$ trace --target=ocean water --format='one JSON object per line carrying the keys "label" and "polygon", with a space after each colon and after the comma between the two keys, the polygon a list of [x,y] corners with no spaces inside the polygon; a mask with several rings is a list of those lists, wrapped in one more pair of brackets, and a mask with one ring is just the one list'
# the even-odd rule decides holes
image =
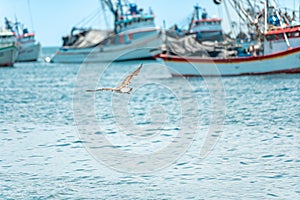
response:
{"label": "ocean water", "polygon": [[[18,63],[12,68],[0,68],[0,199],[300,199],[300,135],[300,74],[214,78],[172,78],[164,64],[156,61],[137,61],[107,64],[56,64],[46,63],[42,61],[37,63]],[[144,65],[139,75],[133,79],[131,86],[134,88],[131,94],[118,94],[107,91],[96,93],[88,93],[84,90],[100,87],[113,87],[122,82],[125,77],[142,63]],[[48,56],[52,51],[46,49],[43,56]]]}

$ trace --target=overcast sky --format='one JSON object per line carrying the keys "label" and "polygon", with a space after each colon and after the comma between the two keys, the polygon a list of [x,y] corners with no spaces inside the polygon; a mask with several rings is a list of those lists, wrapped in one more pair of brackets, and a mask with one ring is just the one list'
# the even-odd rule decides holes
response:
{"label": "overcast sky", "polygon": [[[4,17],[14,20],[16,16],[17,19],[26,25],[30,30],[34,30],[36,34],[36,38],[41,42],[43,46],[61,46],[61,36],[69,34],[71,28],[92,14],[97,12],[97,10],[101,8],[100,0],[17,0],[0,0],[0,25],[4,27]],[[156,15],[156,24],[162,27],[165,19],[167,27],[169,27],[176,23],[180,26],[187,23],[187,20],[193,11],[193,6],[197,4],[197,3],[208,11],[209,16],[215,16],[224,18],[223,24],[225,29],[228,29],[228,25],[224,19],[227,15],[223,6],[218,6],[213,3],[213,0],[142,0],[134,0],[133,2],[137,3],[139,7],[147,11],[150,6]],[[105,28],[105,19],[98,14],[91,23],[86,24],[86,26],[100,27]],[[284,6],[292,8],[294,7],[299,8],[300,0],[282,0],[279,2],[284,2]],[[229,11],[233,14],[233,9]],[[232,19],[237,19],[234,15]],[[111,13],[107,12],[108,16]]]}

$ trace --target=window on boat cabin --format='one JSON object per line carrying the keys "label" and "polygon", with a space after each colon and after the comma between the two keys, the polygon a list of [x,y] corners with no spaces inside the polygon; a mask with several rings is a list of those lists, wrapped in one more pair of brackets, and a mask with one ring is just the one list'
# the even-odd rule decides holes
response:
{"label": "window on boat cabin", "polygon": [[292,37],[299,37],[300,36],[300,32],[296,31],[298,32],[293,32],[292,35]]}
{"label": "window on boat cabin", "polygon": [[1,42],[6,43],[10,43],[14,41],[15,37],[10,35],[9,36],[5,35],[3,36],[1,36]]}
{"label": "window on boat cabin", "polygon": [[119,39],[118,35],[113,35],[115,36],[112,36],[108,38],[101,42],[101,44],[107,46],[107,45],[116,44],[117,41],[118,43]]}
{"label": "window on boat cabin", "polygon": [[275,40],[275,35],[267,35],[266,38],[269,42],[270,41]]}
{"label": "window on boat cabin", "polygon": [[117,44],[121,43],[121,38],[120,37],[122,36],[118,35],[117,35],[112,42],[114,43],[112,44]]}
{"label": "window on boat cabin", "polygon": [[282,33],[278,34],[267,35],[266,38],[268,41],[276,40],[280,40],[284,38],[284,37]]}
{"label": "window on boat cabin", "polygon": [[139,39],[144,37],[147,36],[151,35],[155,32],[157,31],[155,30],[150,31],[138,32],[131,34],[133,35],[129,37],[132,37],[133,40]]}
{"label": "window on boat cabin", "polygon": [[154,20],[154,18],[145,18],[145,22],[153,22]]}
{"label": "window on boat cabin", "polygon": [[33,36],[28,36],[23,38],[26,40],[33,40]]}
{"label": "window on boat cabin", "polygon": [[283,34],[276,34],[275,38],[277,39],[275,40],[280,40],[284,38]]}

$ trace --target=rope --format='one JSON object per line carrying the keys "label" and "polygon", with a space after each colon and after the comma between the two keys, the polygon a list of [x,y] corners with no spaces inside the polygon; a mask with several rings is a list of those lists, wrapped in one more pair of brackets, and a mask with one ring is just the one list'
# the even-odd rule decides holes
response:
{"label": "rope", "polygon": [[95,19],[98,15],[101,8],[97,8],[96,10],[86,17],[84,18],[75,25],[75,27],[82,25],[86,25],[90,23],[90,22],[94,20],[95,22]]}

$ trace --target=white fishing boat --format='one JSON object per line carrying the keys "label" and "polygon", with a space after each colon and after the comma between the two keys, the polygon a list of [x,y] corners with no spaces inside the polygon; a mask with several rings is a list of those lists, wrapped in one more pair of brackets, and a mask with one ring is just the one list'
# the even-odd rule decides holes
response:
{"label": "white fishing boat", "polygon": [[41,47],[40,43],[36,41],[35,37],[35,33],[31,32],[29,32],[27,28],[24,28],[24,25],[16,21],[15,23],[12,22],[5,18],[6,27],[11,31],[15,33],[16,34],[18,50],[17,62],[24,62],[37,61],[40,55]]}
{"label": "white fishing boat", "polygon": [[201,7],[197,4],[194,8],[194,12],[192,14],[191,19],[188,20],[188,27],[187,29],[181,28],[179,28],[177,24],[173,25],[172,27],[165,31],[165,33],[166,37],[170,37],[178,39],[182,38],[188,35],[195,35],[197,41],[222,41],[224,38],[223,32],[221,24],[222,23],[222,19],[221,18],[213,17],[209,16],[206,10],[206,9]]}
{"label": "white fishing boat", "polygon": [[19,48],[17,60],[15,61],[20,62],[26,62],[37,61],[40,55],[41,47],[40,43],[35,41],[35,34],[33,33],[23,33],[22,35],[18,35],[17,38],[17,44]]}
{"label": "white fishing boat", "polygon": [[[158,52],[158,47],[162,44],[160,28],[156,26],[154,22],[155,16],[151,10],[146,14],[142,9],[138,9],[136,4],[122,2],[118,0],[116,5],[113,4],[111,0],[102,0],[109,9],[114,14],[114,30],[108,31],[103,31],[91,29],[83,29],[83,30],[74,28],[71,32],[71,35],[63,38],[64,42],[63,46],[59,49],[51,59],[51,62],[58,63],[71,63],[92,62],[120,61],[125,60],[152,58],[154,50]],[[73,33],[77,30],[81,31],[76,34]]]}
{"label": "white fishing boat", "polygon": [[[243,49],[248,51],[247,56],[238,56],[238,54],[230,55],[226,49],[224,51],[220,56],[209,56],[212,52],[216,53],[219,46],[212,46],[213,50],[210,52],[205,52],[198,56],[198,51],[195,55],[187,54],[188,53],[175,55],[171,52],[166,51],[165,53],[156,55],[155,57],[163,60],[170,69],[173,76],[220,76],[257,75],[279,73],[300,73],[300,26],[294,25],[295,23],[283,18],[274,5],[266,0],[264,3],[264,9],[260,18],[264,23],[264,28],[261,32],[261,42],[258,38],[258,45],[249,45],[249,49]],[[236,5],[236,8],[242,9],[242,7],[238,1],[232,0],[233,4]],[[256,28],[260,29],[258,20],[250,22],[255,25]],[[242,13],[247,14],[246,10],[242,10]],[[251,16],[246,17],[251,21]],[[200,50],[206,50],[204,48]]]}
{"label": "white fishing boat", "polygon": [[16,38],[14,33],[7,30],[1,31],[0,29],[0,66],[13,66],[13,65],[15,62],[17,55],[17,49],[16,42]]}

